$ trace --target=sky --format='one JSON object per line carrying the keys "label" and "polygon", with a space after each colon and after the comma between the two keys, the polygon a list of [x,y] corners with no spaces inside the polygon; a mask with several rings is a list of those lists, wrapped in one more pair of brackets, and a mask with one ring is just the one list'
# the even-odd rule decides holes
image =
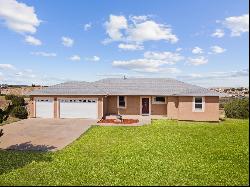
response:
{"label": "sky", "polygon": [[67,81],[93,81],[105,78],[120,78],[124,76],[130,78],[135,77],[142,78],[147,77],[172,78],[205,87],[238,87],[242,86],[249,87],[249,2],[245,0],[134,0],[119,1],[115,0],[100,1],[96,0],[52,0],[0,0],[0,84],[29,84],[51,85]]}

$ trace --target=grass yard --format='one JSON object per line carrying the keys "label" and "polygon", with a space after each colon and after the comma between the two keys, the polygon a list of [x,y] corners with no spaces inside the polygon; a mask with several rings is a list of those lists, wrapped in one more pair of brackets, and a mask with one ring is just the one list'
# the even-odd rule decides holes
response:
{"label": "grass yard", "polygon": [[150,125],[139,127],[111,127],[97,126],[92,128],[88,131],[76,141],[66,148],[60,151],[53,153],[0,151],[0,185],[249,185],[249,120],[227,120],[219,124],[213,123],[184,122],[157,120]]}

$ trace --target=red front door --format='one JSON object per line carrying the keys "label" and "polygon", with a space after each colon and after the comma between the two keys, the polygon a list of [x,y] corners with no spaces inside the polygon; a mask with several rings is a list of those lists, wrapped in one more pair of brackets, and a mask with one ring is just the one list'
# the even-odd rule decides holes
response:
{"label": "red front door", "polygon": [[149,98],[142,98],[142,114],[149,114]]}

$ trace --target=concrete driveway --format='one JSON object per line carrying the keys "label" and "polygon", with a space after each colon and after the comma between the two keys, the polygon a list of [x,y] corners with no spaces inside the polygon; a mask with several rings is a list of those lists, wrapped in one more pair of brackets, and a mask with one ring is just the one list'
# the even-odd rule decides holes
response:
{"label": "concrete driveway", "polygon": [[32,119],[28,119],[17,122],[10,124],[5,125],[1,128],[3,128],[4,135],[0,139],[0,149],[25,150],[50,151],[54,151],[59,150],[71,143],[92,126],[90,125],[96,124],[97,120],[83,119],[42,119],[34,118]]}

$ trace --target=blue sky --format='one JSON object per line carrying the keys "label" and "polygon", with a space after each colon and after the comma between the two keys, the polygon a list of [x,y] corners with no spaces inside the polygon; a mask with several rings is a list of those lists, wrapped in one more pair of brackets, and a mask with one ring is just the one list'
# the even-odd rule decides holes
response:
{"label": "blue sky", "polygon": [[17,84],[37,84],[48,85],[71,80],[77,80],[92,81],[108,77],[121,77],[125,75],[129,77],[169,77],[206,87],[223,86],[248,86],[249,72],[249,12],[248,8],[249,4],[247,0],[185,0],[174,0],[170,1],[156,0],[131,0],[121,1],[109,0],[102,2],[95,0],[88,1],[74,0],[52,0],[0,0],[0,83]]}

